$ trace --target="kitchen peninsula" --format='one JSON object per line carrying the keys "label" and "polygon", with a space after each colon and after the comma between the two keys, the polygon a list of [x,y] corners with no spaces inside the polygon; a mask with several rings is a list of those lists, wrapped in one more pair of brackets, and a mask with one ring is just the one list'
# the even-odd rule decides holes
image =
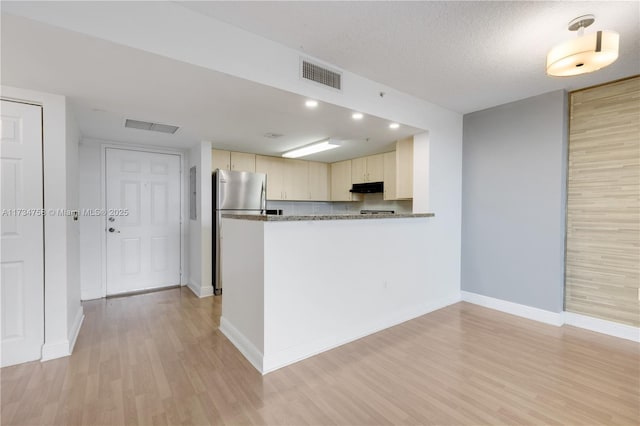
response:
{"label": "kitchen peninsula", "polygon": [[434,213],[412,214],[291,216],[222,215],[222,279],[224,290],[220,329],[258,370],[264,374],[292,363],[456,302],[460,295],[453,295],[431,277],[428,258],[432,260],[437,254],[430,250],[429,238],[433,229]]}

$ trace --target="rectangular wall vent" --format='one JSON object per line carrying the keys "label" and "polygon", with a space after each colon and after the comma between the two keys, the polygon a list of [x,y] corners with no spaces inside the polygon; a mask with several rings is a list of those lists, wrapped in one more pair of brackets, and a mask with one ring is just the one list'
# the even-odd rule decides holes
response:
{"label": "rectangular wall vent", "polygon": [[331,70],[303,59],[301,67],[301,72],[302,78],[330,87],[334,89],[341,90],[341,73]]}
{"label": "rectangular wall vent", "polygon": [[130,119],[126,119],[125,123],[125,127],[130,128],[153,131],[171,134],[175,134],[179,127],[177,126],[156,123],[134,120]]}

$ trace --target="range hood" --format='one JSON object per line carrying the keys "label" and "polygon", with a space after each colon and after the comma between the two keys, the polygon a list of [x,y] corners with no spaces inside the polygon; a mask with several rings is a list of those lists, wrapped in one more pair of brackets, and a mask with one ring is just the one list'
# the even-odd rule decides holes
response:
{"label": "range hood", "polygon": [[369,183],[361,183],[352,185],[351,193],[380,193],[384,192],[384,182],[371,182]]}

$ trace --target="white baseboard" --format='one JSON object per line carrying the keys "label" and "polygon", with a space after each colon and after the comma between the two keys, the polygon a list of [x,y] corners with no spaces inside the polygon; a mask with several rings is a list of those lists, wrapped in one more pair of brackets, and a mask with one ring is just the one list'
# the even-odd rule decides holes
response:
{"label": "white baseboard", "polygon": [[640,328],[575,313],[565,311],[560,313],[556,313],[528,306],[502,300],[470,292],[462,291],[462,300],[467,302],[533,320],[557,326],[561,326],[565,324],[616,337],[637,342],[640,342]]}
{"label": "white baseboard", "polygon": [[374,323],[362,324],[358,324],[354,327],[345,326],[338,335],[316,340],[303,345],[292,347],[282,351],[265,355],[262,362],[263,368],[262,372],[265,374],[334,348],[351,342],[380,331],[394,326],[456,303],[460,301],[459,293],[418,307],[408,309],[380,319]]}
{"label": "white baseboard", "polygon": [[263,353],[257,348],[235,327],[224,317],[221,317],[219,330],[226,336],[243,355],[260,373],[265,374],[263,371]]}
{"label": "white baseboard", "polygon": [[53,343],[45,343],[42,347],[42,355],[41,362],[55,359],[65,357],[70,355],[69,349],[70,347],[70,341],[65,339],[61,341]]}
{"label": "white baseboard", "polygon": [[201,298],[213,296],[213,286],[202,286],[198,283],[195,283],[190,281],[187,285],[190,290],[198,297]]}
{"label": "white baseboard", "polygon": [[72,354],[78,336],[84,319],[83,307],[81,305],[78,310],[70,331],[70,336],[69,351],[68,349],[69,354]]}
{"label": "white baseboard", "polygon": [[601,333],[636,342],[640,342],[640,328],[588,316],[571,312],[565,312],[565,324]]}
{"label": "white baseboard", "polygon": [[88,291],[90,292],[82,292],[81,297],[81,301],[95,300],[98,299],[105,297],[105,293],[104,295],[101,291],[99,292],[92,292]]}
{"label": "white baseboard", "polygon": [[557,313],[516,303],[465,291],[461,291],[462,300],[471,303],[525,318],[545,323],[556,326],[561,326],[564,322],[564,317],[563,312]]}
{"label": "white baseboard", "polygon": [[77,312],[72,325],[69,331],[69,339],[62,340],[54,343],[49,343],[45,342],[42,347],[42,355],[40,361],[43,362],[71,355],[84,319],[83,309],[81,306]]}

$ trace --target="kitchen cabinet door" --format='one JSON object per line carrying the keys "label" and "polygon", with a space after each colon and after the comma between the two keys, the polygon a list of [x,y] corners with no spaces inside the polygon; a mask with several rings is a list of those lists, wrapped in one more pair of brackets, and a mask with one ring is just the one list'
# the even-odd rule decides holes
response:
{"label": "kitchen cabinet door", "polygon": [[378,182],[383,181],[384,177],[384,154],[379,154],[366,157],[366,182]]}
{"label": "kitchen cabinet door", "polygon": [[315,201],[330,201],[330,178],[329,174],[330,168],[329,164],[325,163],[310,161],[308,165],[309,199]]}
{"label": "kitchen cabinet door", "polygon": [[237,171],[252,172],[256,172],[256,155],[254,154],[238,152],[231,152],[230,158],[231,164],[231,170]]}
{"label": "kitchen cabinet door", "polygon": [[285,200],[309,200],[308,167],[308,161],[291,159],[283,159],[284,167],[284,180],[283,184]]}
{"label": "kitchen cabinet door", "polygon": [[351,160],[351,184],[358,183],[363,183],[367,182],[366,176],[367,170],[367,162],[366,157],[356,158]]}
{"label": "kitchen cabinet door", "polygon": [[283,159],[276,157],[264,156],[256,155],[256,172],[261,173],[265,173],[267,176],[267,200],[284,200],[284,189],[283,185],[284,179],[284,163]]}
{"label": "kitchen cabinet door", "polygon": [[410,137],[396,142],[396,187],[397,191],[396,196],[399,199],[413,199],[413,137]]}
{"label": "kitchen cabinet door", "polygon": [[330,167],[331,173],[331,201],[352,201],[352,193],[349,192],[352,186],[352,169],[353,159],[339,162],[332,163]]}
{"label": "kitchen cabinet door", "polygon": [[212,171],[215,171],[216,169],[227,170],[231,170],[230,164],[230,152],[225,150],[211,149],[211,157]]}
{"label": "kitchen cabinet door", "polygon": [[384,200],[396,200],[396,151],[387,153],[383,154],[384,172],[383,176],[384,188],[384,192],[383,196]]}

